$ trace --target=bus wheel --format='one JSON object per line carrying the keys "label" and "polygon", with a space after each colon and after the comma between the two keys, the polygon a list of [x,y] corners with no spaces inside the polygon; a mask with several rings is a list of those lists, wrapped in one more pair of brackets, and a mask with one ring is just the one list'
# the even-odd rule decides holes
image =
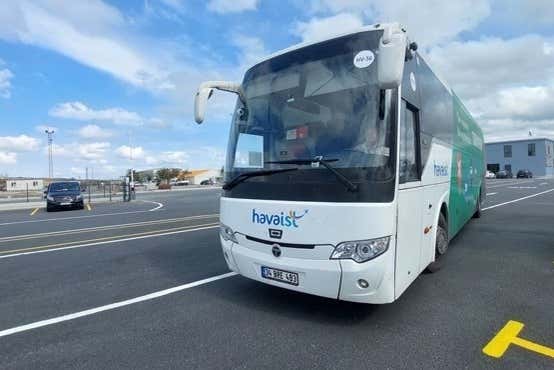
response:
{"label": "bus wheel", "polygon": [[449,242],[448,237],[448,229],[446,220],[442,213],[440,214],[439,219],[437,230],[436,242],[435,253],[435,261],[429,264],[426,268],[427,272],[433,273],[441,269],[444,255],[447,251]]}
{"label": "bus wheel", "polygon": [[475,218],[479,218],[481,217],[481,213],[482,209],[481,208],[481,194],[480,192],[477,201],[476,208],[475,212],[472,217]]}

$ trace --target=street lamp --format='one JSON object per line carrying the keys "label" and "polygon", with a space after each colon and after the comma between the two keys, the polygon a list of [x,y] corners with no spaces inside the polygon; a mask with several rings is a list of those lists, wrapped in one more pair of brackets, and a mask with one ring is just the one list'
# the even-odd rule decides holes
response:
{"label": "street lamp", "polygon": [[53,156],[52,158],[53,150],[52,146],[53,140],[53,135],[55,131],[52,129],[46,129],[45,132],[47,134],[48,140],[48,151],[49,171],[49,178],[52,179],[53,177]]}

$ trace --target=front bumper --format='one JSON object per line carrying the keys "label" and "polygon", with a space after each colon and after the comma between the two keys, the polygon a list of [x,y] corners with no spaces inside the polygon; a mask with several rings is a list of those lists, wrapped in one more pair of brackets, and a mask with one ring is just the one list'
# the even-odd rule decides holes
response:
{"label": "front bumper", "polygon": [[[321,258],[321,252],[314,252],[318,259],[301,258],[295,257],[295,251],[284,248],[283,255],[279,257],[274,257],[271,252],[272,246],[259,244],[255,249],[220,238],[225,259],[230,269],[248,278],[272,285],[292,290],[334,299],[363,303],[389,303],[394,301],[394,250],[395,240],[391,238],[389,250],[375,259],[362,263],[358,263],[351,260],[332,260],[328,259],[330,249],[323,252],[327,259]],[[261,276],[261,266],[269,267],[298,273],[300,282],[298,286],[267,279]],[[368,286],[364,289],[357,282],[361,279],[368,281]],[[326,248],[322,245],[321,250]]]}
{"label": "front bumper", "polygon": [[81,199],[82,200],[62,201],[55,201],[47,200],[47,207],[50,208],[60,208],[69,207],[67,208],[74,207],[83,207],[84,203],[85,202]]}

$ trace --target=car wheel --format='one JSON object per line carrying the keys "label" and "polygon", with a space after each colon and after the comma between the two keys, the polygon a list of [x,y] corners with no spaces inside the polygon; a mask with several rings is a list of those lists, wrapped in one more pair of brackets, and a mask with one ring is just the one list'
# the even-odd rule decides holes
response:
{"label": "car wheel", "polygon": [[443,258],[448,248],[449,241],[448,236],[448,228],[446,220],[444,216],[440,213],[437,231],[435,249],[435,260],[427,266],[426,271],[432,273],[436,272],[442,268],[443,262]]}

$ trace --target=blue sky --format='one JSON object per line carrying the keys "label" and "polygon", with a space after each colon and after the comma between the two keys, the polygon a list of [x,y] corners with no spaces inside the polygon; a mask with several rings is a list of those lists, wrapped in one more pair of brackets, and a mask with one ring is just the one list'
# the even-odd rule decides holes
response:
{"label": "blue sky", "polygon": [[192,113],[193,95],[200,81],[212,79],[239,80],[245,70],[263,56],[299,42],[321,39],[335,32],[344,32],[366,24],[387,21],[401,21],[432,66],[456,91],[482,125],[489,140],[524,136],[531,129],[536,135],[554,137],[554,26],[554,8],[549,1],[484,0],[428,1],[402,0],[391,2],[368,0],[211,0],[207,1],[177,0],[96,0],[80,1],[58,0],[14,0],[0,3],[0,175],[21,176],[47,176],[45,127],[55,128],[54,167],[56,176],[84,177],[85,167],[94,168],[95,176],[117,178],[131,165],[129,156],[132,146],[133,166],[139,169],[170,166],[189,168],[219,168],[223,163],[234,97],[219,93],[211,100],[206,123],[200,127],[193,123]]}

